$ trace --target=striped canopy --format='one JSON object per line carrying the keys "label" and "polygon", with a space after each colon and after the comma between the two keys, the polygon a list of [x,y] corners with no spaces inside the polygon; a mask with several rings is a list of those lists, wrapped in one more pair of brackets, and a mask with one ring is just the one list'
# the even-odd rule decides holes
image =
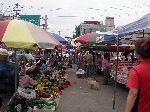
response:
{"label": "striped canopy", "polygon": [[40,28],[40,27],[28,22],[20,20],[6,20],[4,21],[0,21],[0,41],[5,43],[7,47],[20,48],[27,48],[31,47],[35,44],[42,48],[49,48],[56,47],[54,46],[61,44],[57,40],[48,34],[45,30]]}
{"label": "striped canopy", "polygon": [[150,13],[149,13],[145,15],[139,19],[126,25],[117,27],[116,29],[118,32],[119,37],[124,37],[125,36],[135,34],[133,33],[138,32],[145,29],[150,28]]}
{"label": "striped canopy", "polygon": [[95,32],[91,32],[93,33],[88,33],[81,36],[76,39],[75,42],[78,42],[82,44],[92,43],[96,44],[94,43],[100,43],[104,41],[108,41],[108,42],[113,40],[116,39],[117,34],[116,36],[114,33],[110,32],[99,32],[101,33]]}

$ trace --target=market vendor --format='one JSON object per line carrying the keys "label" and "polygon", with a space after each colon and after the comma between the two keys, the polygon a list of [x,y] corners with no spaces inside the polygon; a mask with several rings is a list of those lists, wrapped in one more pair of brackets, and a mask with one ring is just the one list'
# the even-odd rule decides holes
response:
{"label": "market vendor", "polygon": [[0,48],[4,48],[4,49],[8,47],[4,44],[6,43],[0,42]]}
{"label": "market vendor", "polygon": [[32,60],[33,62],[34,58],[30,49],[27,49],[26,52],[25,56],[27,60],[27,61],[31,61]]}
{"label": "market vendor", "polygon": [[132,62],[133,63],[136,59],[135,55],[135,51],[136,50],[132,49],[130,54]]}
{"label": "market vendor", "polygon": [[37,53],[39,50],[39,48],[37,44],[34,44],[32,48],[32,52],[35,53]]}
{"label": "market vendor", "polygon": [[124,53],[123,54],[125,58],[124,62],[125,61],[128,61],[128,56],[130,53],[128,49],[125,49]]}
{"label": "market vendor", "polygon": [[57,59],[56,55],[52,54],[51,54],[48,60],[47,64],[49,64],[51,66],[55,67],[57,64]]}
{"label": "market vendor", "polygon": [[40,74],[40,68],[42,65],[41,61],[40,60],[36,63],[32,63],[32,65],[30,66],[26,66],[26,74],[33,78],[34,80],[35,78],[36,77],[39,72]]}

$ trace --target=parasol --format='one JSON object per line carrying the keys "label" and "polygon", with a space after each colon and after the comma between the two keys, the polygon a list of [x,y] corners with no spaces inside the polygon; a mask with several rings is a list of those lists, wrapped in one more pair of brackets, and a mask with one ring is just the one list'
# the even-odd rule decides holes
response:
{"label": "parasol", "polygon": [[51,33],[53,37],[61,43],[63,44],[67,44],[69,42],[64,39],[64,38],[57,34],[53,33]]}
{"label": "parasol", "polygon": [[[39,47],[44,48],[54,48],[55,46],[61,44],[51,36],[43,29],[31,23],[25,21],[19,20],[6,20],[4,21],[0,21],[0,41],[5,43],[7,47],[18,48],[26,48],[33,47],[34,44],[37,44]],[[18,78],[17,74],[15,74],[15,92],[17,89],[17,84]],[[16,54],[16,49],[15,51],[15,56]],[[15,69],[16,71],[16,67],[15,65]]]}
{"label": "parasol", "polygon": [[116,39],[116,35],[114,33],[108,32],[99,32],[101,33],[95,32],[91,32],[93,33],[88,33],[81,36],[76,39],[75,42],[78,42],[82,44],[93,43],[99,43],[103,41],[111,41],[115,39]]}
{"label": "parasol", "polygon": [[75,42],[80,42],[78,43],[85,44],[91,42],[95,43],[94,42],[96,43],[96,39],[99,34],[95,32],[91,32],[93,33],[88,33],[81,36],[76,39]]}
{"label": "parasol", "polygon": [[7,47],[20,48],[27,48],[31,47],[35,44],[42,48],[51,48],[55,46],[61,44],[51,36],[43,29],[31,23],[25,21],[19,20],[6,20],[4,21],[0,21],[0,41],[5,43]]}

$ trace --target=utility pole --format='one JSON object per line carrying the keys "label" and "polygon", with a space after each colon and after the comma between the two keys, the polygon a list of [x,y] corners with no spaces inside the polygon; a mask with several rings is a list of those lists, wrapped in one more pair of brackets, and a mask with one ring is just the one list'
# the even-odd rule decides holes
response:
{"label": "utility pole", "polygon": [[58,31],[59,36],[61,33],[61,31]]}
{"label": "utility pole", "polygon": [[45,30],[49,29],[48,28],[47,25],[48,27],[47,21],[48,19],[46,14],[45,16],[45,20],[44,18],[45,22]]}
{"label": "utility pole", "polygon": [[16,3],[13,9],[13,11],[16,13],[13,15],[13,19],[16,18],[18,18],[19,14],[20,16],[20,11],[22,11],[18,8],[24,8],[22,7],[17,3]]}
{"label": "utility pole", "polygon": [[43,24],[38,25],[43,27],[43,29],[47,30],[48,29],[48,25],[47,22],[48,18],[46,14],[45,17],[41,17],[40,19],[44,20],[44,24]]}

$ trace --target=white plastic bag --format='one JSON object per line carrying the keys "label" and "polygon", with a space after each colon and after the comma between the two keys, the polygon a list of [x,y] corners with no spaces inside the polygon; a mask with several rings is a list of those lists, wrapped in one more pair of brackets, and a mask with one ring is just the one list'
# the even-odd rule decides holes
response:
{"label": "white plastic bag", "polygon": [[79,69],[76,73],[77,74],[85,74],[85,71],[83,69]]}

